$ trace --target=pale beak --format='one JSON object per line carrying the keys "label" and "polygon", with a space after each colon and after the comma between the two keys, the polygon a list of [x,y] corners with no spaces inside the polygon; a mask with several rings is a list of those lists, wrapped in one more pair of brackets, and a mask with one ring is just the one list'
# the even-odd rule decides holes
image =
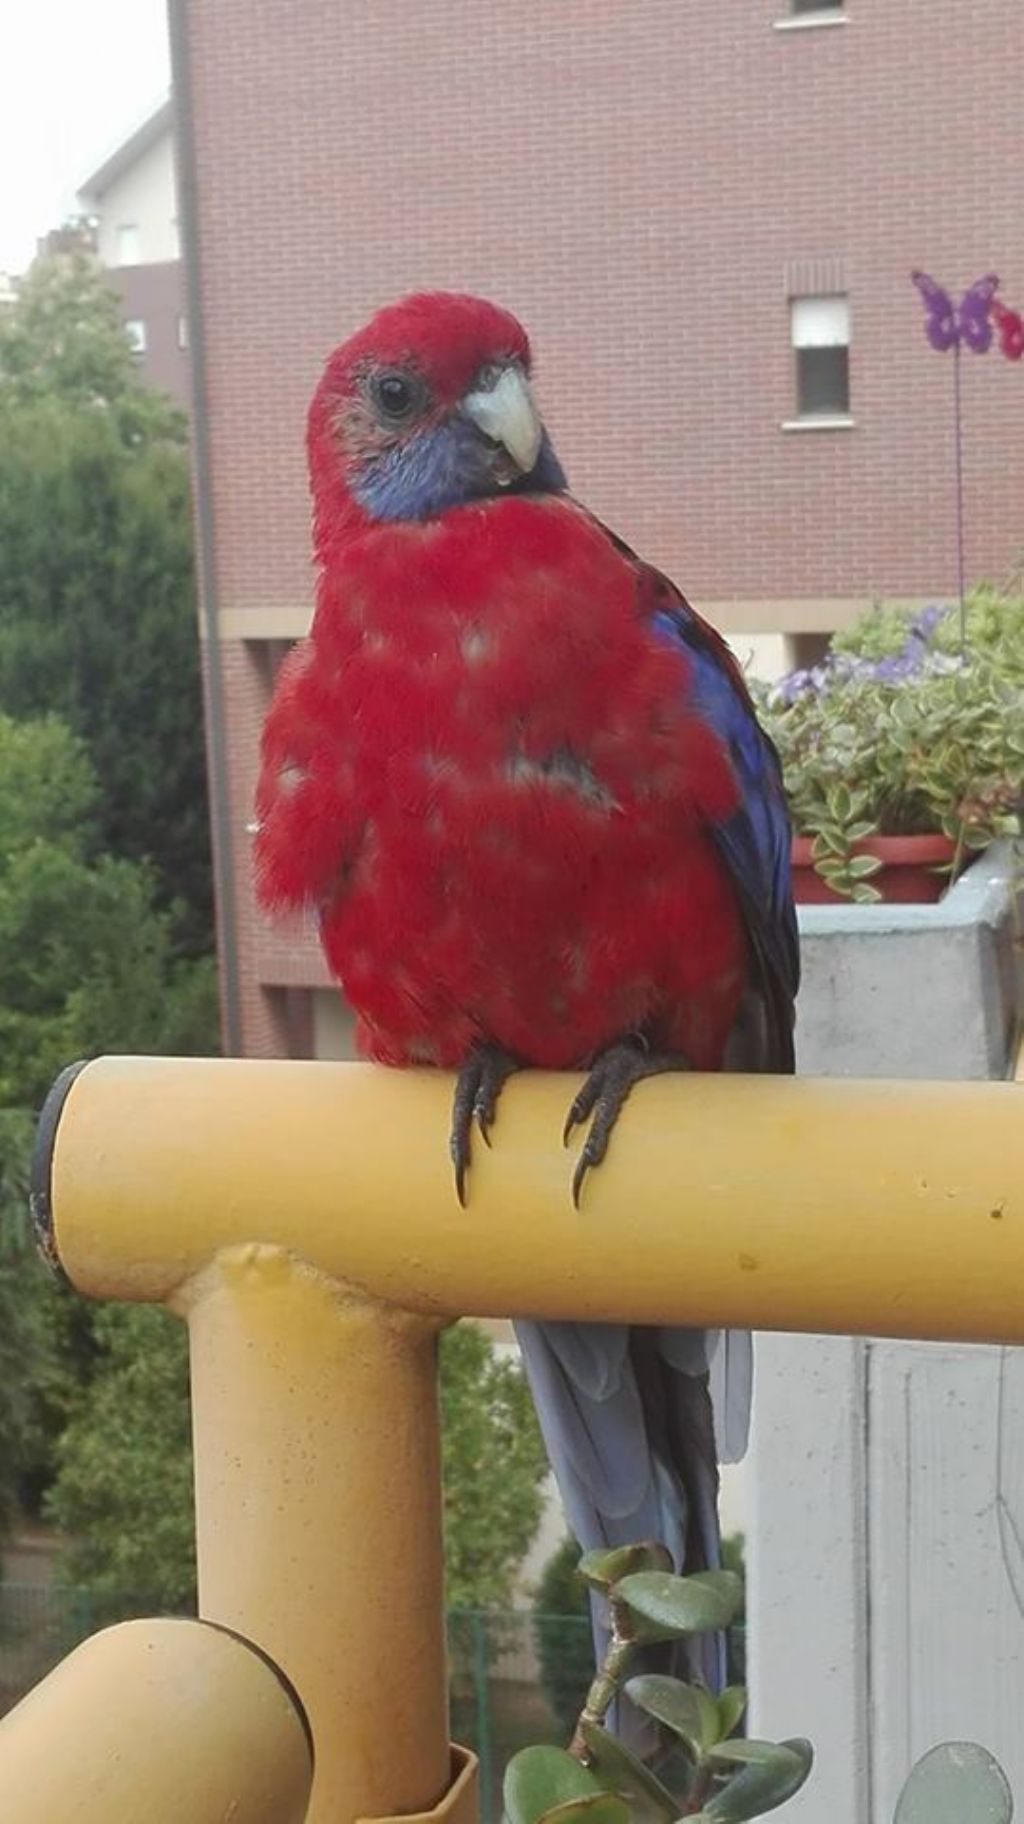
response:
{"label": "pale beak", "polygon": [[526,376],[518,366],[510,365],[503,370],[493,388],[474,390],[463,399],[463,409],[486,436],[505,449],[521,473],[529,474],[535,467],[540,450],[543,431],[542,423]]}

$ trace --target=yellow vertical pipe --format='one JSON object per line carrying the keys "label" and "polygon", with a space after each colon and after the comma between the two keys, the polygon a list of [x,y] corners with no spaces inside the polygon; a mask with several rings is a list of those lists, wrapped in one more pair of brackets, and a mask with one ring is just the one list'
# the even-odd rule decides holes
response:
{"label": "yellow vertical pipe", "polygon": [[274,1667],[247,1642],[196,1621],[159,1619],[126,1622],[87,1639],[0,1722],[0,1816],[5,1824],[224,1824],[300,1824],[305,1817],[312,1776],[312,1757],[305,1718]]}
{"label": "yellow vertical pipe", "polygon": [[225,1250],[175,1300],[188,1319],[191,1341],[200,1597],[202,1615],[245,1632],[268,1651],[301,1693],[313,1732],[317,1763],[308,1824],[346,1824],[357,1818],[430,1811],[449,1787],[438,1405],[436,1385],[437,1321],[370,1303],[280,1249],[255,1245]]}

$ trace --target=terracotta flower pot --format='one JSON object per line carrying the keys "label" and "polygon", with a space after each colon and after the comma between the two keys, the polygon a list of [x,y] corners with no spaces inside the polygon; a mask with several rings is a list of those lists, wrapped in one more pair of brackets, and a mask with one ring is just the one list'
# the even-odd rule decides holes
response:
{"label": "terracotta flower pot", "polygon": [[[955,852],[954,842],[941,833],[870,837],[854,845],[853,854],[875,856],[884,864],[869,880],[886,903],[935,903],[949,885],[949,876],[942,866],[951,862]],[[835,892],[815,870],[812,860],[813,838],[794,837],[791,856],[794,898],[798,904],[851,904],[848,896]]]}

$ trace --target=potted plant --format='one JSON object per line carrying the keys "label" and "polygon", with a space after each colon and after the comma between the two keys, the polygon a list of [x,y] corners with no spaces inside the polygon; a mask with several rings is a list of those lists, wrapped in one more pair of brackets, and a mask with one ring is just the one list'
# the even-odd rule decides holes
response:
{"label": "potted plant", "polygon": [[940,605],[919,612],[878,606],[833,642],[825,661],[812,669],[794,671],[760,694],[760,714],[780,753],[794,822],[794,891],[798,902],[936,899],[972,855],[998,838],[1018,834],[1024,794],[1024,596],[1007,596],[987,587],[974,592],[966,606],[966,648],[961,650],[959,615]]}

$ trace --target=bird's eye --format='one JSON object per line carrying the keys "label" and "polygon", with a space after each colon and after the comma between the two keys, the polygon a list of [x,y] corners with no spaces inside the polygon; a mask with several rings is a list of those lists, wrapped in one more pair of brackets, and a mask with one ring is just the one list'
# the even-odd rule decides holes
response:
{"label": "bird's eye", "polygon": [[418,402],[419,392],[415,384],[408,376],[398,373],[386,373],[375,376],[372,385],[374,400],[382,414],[393,422],[403,421],[411,415]]}

